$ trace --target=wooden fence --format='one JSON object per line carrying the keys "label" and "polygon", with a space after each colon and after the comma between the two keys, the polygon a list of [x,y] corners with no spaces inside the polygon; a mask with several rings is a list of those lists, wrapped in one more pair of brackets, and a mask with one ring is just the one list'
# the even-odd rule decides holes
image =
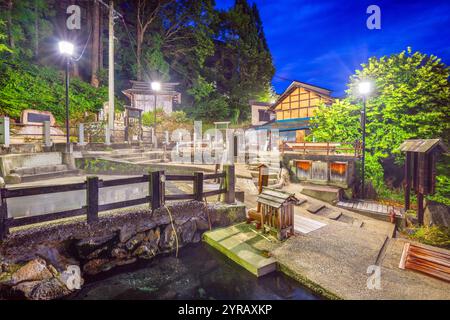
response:
{"label": "wooden fence", "polygon": [[359,141],[353,142],[301,142],[297,143],[291,142],[283,142],[280,148],[281,152],[291,151],[299,153],[304,155],[309,154],[334,155],[344,155],[356,157],[360,157],[362,153],[362,147]]}
{"label": "wooden fence", "polygon": [[[4,239],[9,232],[10,228],[29,225],[38,223],[66,218],[86,215],[88,224],[98,221],[99,212],[149,203],[152,211],[163,206],[166,200],[192,200],[203,201],[204,198],[225,193],[225,202],[230,203],[235,203],[235,181],[234,166],[230,165],[224,165],[224,171],[220,173],[208,174],[201,172],[196,172],[192,175],[165,175],[164,171],[155,171],[143,176],[111,180],[104,181],[95,176],[87,177],[86,182],[60,185],[14,189],[0,188],[0,240]],[[79,190],[86,190],[86,205],[80,208],[58,212],[19,218],[8,217],[7,199],[29,196],[56,193],[61,193]],[[118,186],[149,182],[149,194],[142,198],[123,201],[99,205],[99,188]],[[165,181],[192,181],[193,185],[193,194],[165,194]],[[220,179],[224,179],[224,188],[216,190],[205,192],[203,186],[205,180]]]}

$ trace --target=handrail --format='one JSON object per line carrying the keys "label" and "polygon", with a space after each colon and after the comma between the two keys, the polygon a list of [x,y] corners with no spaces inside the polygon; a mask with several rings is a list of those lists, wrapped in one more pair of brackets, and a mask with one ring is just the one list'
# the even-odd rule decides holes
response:
{"label": "handrail", "polygon": [[[205,174],[202,172],[196,172],[192,175],[165,175],[163,171],[155,171],[146,175],[110,180],[101,180],[97,177],[87,177],[85,182],[57,185],[11,189],[5,188],[0,188],[0,241],[9,233],[9,228],[14,227],[22,226],[66,218],[86,215],[88,224],[98,220],[98,212],[149,203],[153,211],[162,206],[165,200],[193,200],[201,201],[206,197],[230,192],[234,195],[234,179],[229,179],[229,187],[206,192],[203,191],[203,185],[205,180],[221,178],[225,179],[228,171],[215,174]],[[45,214],[18,218],[8,217],[7,199],[48,194],[59,193],[86,190],[86,197],[87,201],[86,205],[80,208]],[[99,189],[109,187],[126,185],[145,182],[149,183],[149,194],[143,198],[127,200],[113,203],[99,205]],[[164,181],[192,181],[194,189],[193,194],[165,194],[165,185]],[[234,168],[226,168],[234,177]],[[233,192],[229,191],[233,188]],[[161,178],[164,176],[165,180]]]}

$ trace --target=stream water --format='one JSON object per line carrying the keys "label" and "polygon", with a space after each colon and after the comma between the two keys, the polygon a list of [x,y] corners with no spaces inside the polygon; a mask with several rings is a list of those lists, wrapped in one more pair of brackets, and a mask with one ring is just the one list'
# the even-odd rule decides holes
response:
{"label": "stream water", "polygon": [[280,299],[316,300],[320,298],[292,279],[279,272],[275,272],[258,279],[250,273],[204,243],[200,243],[180,249],[179,258],[175,258],[174,254],[157,257],[150,261],[144,261],[132,266],[118,268],[113,271],[88,280],[81,290],[71,297],[71,299],[100,300],[111,300],[130,299],[134,300],[161,299],[245,299],[253,300]]}

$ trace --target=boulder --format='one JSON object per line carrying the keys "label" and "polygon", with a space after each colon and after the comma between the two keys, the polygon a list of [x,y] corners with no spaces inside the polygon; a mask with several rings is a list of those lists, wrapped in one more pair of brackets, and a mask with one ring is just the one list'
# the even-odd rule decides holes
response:
{"label": "boulder", "polygon": [[35,286],[33,287],[31,291],[25,294],[28,299],[35,300],[51,300],[60,298],[67,295],[72,292],[61,282],[57,278],[52,278],[40,282]]}
{"label": "boulder", "polygon": [[89,275],[94,275],[99,273],[103,271],[106,271],[112,268],[111,263],[110,265],[110,260],[106,259],[95,259],[88,261],[83,267],[83,272]]}
{"label": "boulder", "polygon": [[128,257],[128,253],[125,249],[119,248],[114,248],[111,252],[111,256],[118,259],[124,259]]}
{"label": "boulder", "polygon": [[115,234],[111,234],[111,235],[100,237],[92,237],[78,241],[75,245],[76,248],[78,253],[79,257],[86,259],[91,254],[97,250],[102,248],[111,246],[114,242],[116,236]]}
{"label": "boulder", "polygon": [[149,245],[141,245],[133,252],[133,256],[135,256],[144,259],[149,259],[153,258],[156,254],[157,252],[156,248],[148,246]]}
{"label": "boulder", "polygon": [[136,226],[131,224],[126,224],[120,229],[119,238],[120,242],[123,243],[127,242],[127,241],[137,233]]}
{"label": "boulder", "polygon": [[176,244],[176,236],[171,224],[168,224],[164,229],[163,234],[162,232],[160,243],[160,247],[164,250],[166,250],[174,248]]}
{"label": "boulder", "polygon": [[202,218],[193,218],[192,221],[195,221],[197,229],[202,231],[209,230],[209,224],[207,220]]}
{"label": "boulder", "polygon": [[161,236],[161,233],[159,228],[155,228],[147,232],[145,237],[144,240],[146,242],[152,245],[153,246],[158,247],[159,245],[160,240]]}
{"label": "boulder", "polygon": [[12,274],[11,279],[12,284],[16,284],[27,281],[39,281],[49,279],[53,277],[53,275],[47,267],[46,263],[42,258],[37,258],[30,261],[16,271]]}
{"label": "boulder", "polygon": [[138,233],[130,239],[125,243],[125,246],[128,251],[130,251],[134,250],[137,246],[139,244],[143,241],[145,237],[145,233]]}
{"label": "boulder", "polygon": [[441,226],[448,228],[450,227],[450,207],[438,202],[427,200],[426,203],[426,207],[424,213],[424,224],[428,226],[432,225],[436,225]]}
{"label": "boulder", "polygon": [[196,231],[196,222],[190,220],[180,226],[181,230],[181,241],[186,244],[192,242],[193,237]]}

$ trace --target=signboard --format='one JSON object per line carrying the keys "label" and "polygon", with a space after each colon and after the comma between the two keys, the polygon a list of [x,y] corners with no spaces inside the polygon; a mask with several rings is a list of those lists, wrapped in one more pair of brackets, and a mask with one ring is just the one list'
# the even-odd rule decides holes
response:
{"label": "signboard", "polygon": [[50,121],[51,119],[50,115],[38,113],[34,113],[30,112],[28,113],[27,114],[27,122],[30,123],[42,123],[46,121]]}

